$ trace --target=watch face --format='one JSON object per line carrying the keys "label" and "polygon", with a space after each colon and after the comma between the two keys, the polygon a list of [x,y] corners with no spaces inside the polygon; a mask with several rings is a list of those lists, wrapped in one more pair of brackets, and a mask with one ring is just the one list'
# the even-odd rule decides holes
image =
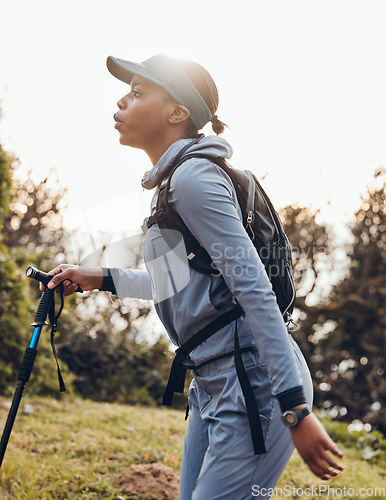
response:
{"label": "watch face", "polygon": [[291,425],[295,424],[297,420],[296,415],[292,412],[288,412],[285,417],[286,421],[289,425]]}

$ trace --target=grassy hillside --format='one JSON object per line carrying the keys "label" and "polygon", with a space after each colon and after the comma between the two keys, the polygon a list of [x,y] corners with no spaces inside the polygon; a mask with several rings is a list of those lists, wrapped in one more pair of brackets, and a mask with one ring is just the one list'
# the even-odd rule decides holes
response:
{"label": "grassy hillside", "polygon": [[[183,435],[186,424],[183,412],[166,409],[153,409],[115,404],[98,403],[86,400],[60,401],[42,398],[29,399],[25,397],[22,402],[0,473],[0,496],[2,500],[26,499],[30,500],[63,499],[100,499],[121,500],[128,498],[115,486],[118,474],[132,464],[159,462],[171,467],[178,474],[182,449]],[[386,498],[386,476],[381,457],[374,456],[371,463],[360,458],[366,451],[368,443],[347,435],[344,424],[330,424],[329,432],[347,444],[341,445],[346,455],[347,470],[342,476],[327,483],[320,481],[313,475],[295,452],[276,488],[282,488],[282,493],[272,497],[277,500],[283,498],[332,498],[331,488],[351,488],[357,492],[362,488],[370,489],[361,496],[337,495],[341,491],[336,489],[335,498]],[[8,411],[1,407],[4,400],[0,399],[0,432],[3,428]],[[304,488],[326,487],[330,486],[330,492],[318,490],[316,496]],[[25,403],[32,405],[34,412],[30,415],[22,413]],[[377,496],[374,488],[384,488],[383,494]]]}

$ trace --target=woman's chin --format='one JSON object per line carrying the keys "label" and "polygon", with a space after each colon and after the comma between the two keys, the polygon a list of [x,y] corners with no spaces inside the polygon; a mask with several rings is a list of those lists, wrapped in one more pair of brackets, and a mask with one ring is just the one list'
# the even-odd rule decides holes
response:
{"label": "woman's chin", "polygon": [[128,138],[122,135],[119,136],[119,141],[121,145],[128,146],[137,149],[143,149],[141,145],[138,142],[131,140]]}
{"label": "woman's chin", "polygon": [[131,141],[128,140],[124,135],[120,134],[119,139],[120,144],[126,146],[132,146]]}

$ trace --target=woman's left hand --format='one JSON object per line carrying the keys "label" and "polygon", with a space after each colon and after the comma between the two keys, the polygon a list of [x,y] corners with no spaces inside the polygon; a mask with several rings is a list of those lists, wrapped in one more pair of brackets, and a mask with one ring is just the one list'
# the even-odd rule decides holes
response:
{"label": "woman's left hand", "polygon": [[344,465],[336,461],[329,452],[342,459],[344,458],[344,454],[330,437],[313,412],[305,417],[294,427],[290,428],[293,441],[299,453],[314,474],[324,480],[330,480],[332,476],[337,476],[346,469]]}

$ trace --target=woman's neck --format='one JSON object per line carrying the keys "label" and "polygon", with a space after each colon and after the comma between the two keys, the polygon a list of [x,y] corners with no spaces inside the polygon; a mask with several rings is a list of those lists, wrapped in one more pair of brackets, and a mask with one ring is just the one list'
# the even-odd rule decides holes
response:
{"label": "woman's neck", "polygon": [[171,133],[166,136],[163,140],[155,141],[148,147],[143,149],[149,157],[154,167],[158,162],[161,157],[173,143],[181,139],[185,138],[185,134],[175,131],[178,133]]}

